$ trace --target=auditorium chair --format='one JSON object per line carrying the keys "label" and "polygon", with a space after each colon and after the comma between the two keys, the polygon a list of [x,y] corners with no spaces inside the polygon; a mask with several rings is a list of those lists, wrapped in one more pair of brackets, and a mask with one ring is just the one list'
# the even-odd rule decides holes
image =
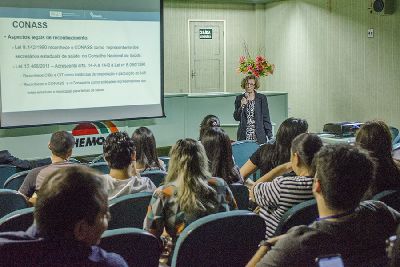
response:
{"label": "auditorium chair", "polygon": [[[259,147],[259,146],[256,142],[252,141],[244,140],[246,141],[239,141],[232,143],[232,152],[235,164],[240,168],[247,162],[251,156]],[[260,173],[258,169],[252,176],[253,181],[257,180],[260,177]]]}
{"label": "auditorium chair", "polygon": [[390,131],[392,136],[392,145],[396,145],[396,144],[400,143],[400,136],[399,129],[395,128],[397,127],[389,126]]}
{"label": "auditorium chair", "polygon": [[0,164],[0,188],[3,188],[3,186],[6,180],[11,176],[17,172],[17,167],[12,165],[4,164]]}
{"label": "auditorium chair", "polygon": [[0,189],[0,218],[1,218],[9,213],[19,209],[28,208],[29,206],[27,201],[23,195],[14,190],[4,189]]}
{"label": "auditorium chair", "polygon": [[97,162],[95,163],[90,163],[88,166],[104,174],[108,174],[110,170],[107,162]]}
{"label": "auditorium chair", "polygon": [[168,168],[170,157],[166,156],[162,156],[158,158],[163,161],[165,165],[165,168],[168,172]]}
{"label": "auditorium chair", "polygon": [[400,190],[386,190],[377,194],[371,199],[376,200],[386,203],[385,204],[398,211],[400,211]]}
{"label": "auditorium chair", "polygon": [[300,203],[294,206],[284,213],[277,227],[275,232],[275,236],[280,235],[285,233],[294,226],[303,225],[307,225],[311,223],[317,219],[319,215],[318,214],[317,204],[315,198],[307,201]]}
{"label": "auditorium chair", "polygon": [[235,162],[235,163],[239,168],[243,166],[254,152],[259,148],[259,146],[256,142],[247,140],[245,141],[239,141],[232,143],[232,151]]}
{"label": "auditorium chair", "polygon": [[148,177],[154,184],[157,187],[164,183],[165,178],[167,174],[165,171],[159,170],[149,170],[141,173],[141,176],[146,177]]}
{"label": "auditorium chair", "polygon": [[144,230],[135,228],[120,228],[122,229],[108,230],[104,232],[101,239],[100,246],[107,251],[116,253],[120,255],[125,259],[129,266],[134,266],[159,267],[159,259],[161,252],[160,242],[155,236]]}
{"label": "auditorium chair", "polygon": [[265,224],[262,218],[250,211],[236,210],[209,215],[195,221],[186,227],[177,240],[172,260],[172,267],[189,266],[193,267],[200,266],[206,266],[210,267],[217,266],[245,266],[257,250],[259,242],[265,238]]}
{"label": "auditorium chair", "polygon": [[115,229],[120,228],[131,227],[142,228],[144,219],[146,215],[147,211],[152,195],[152,193],[146,192],[142,192],[140,193],[130,194],[115,198],[109,201],[109,211],[111,215],[111,219],[108,225],[108,229]]}
{"label": "auditorium chair", "polygon": [[29,170],[25,171],[22,171],[14,174],[7,179],[4,183],[4,189],[19,190],[20,187],[24,181],[29,172]]}
{"label": "auditorium chair", "polygon": [[103,155],[104,154],[101,154],[97,156],[90,162],[90,164],[100,162],[105,162]]}
{"label": "auditorium chair", "polygon": [[248,210],[249,208],[249,189],[245,186],[241,184],[237,183],[235,183],[228,186],[230,187],[230,188],[236,201],[239,210]]}
{"label": "auditorium chair", "polygon": [[26,208],[17,210],[6,215],[2,218],[0,220],[0,232],[17,231],[25,231],[32,225],[34,220],[34,216],[33,213],[34,209],[35,208],[31,207],[30,208]]}

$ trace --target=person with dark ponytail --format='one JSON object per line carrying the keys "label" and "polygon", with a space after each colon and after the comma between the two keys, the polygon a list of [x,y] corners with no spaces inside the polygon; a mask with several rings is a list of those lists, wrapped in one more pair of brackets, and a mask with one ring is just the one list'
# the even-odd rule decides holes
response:
{"label": "person with dark ponytail", "polygon": [[365,199],[370,199],[376,194],[385,190],[400,190],[400,176],[399,163],[392,158],[392,142],[390,130],[384,121],[370,121],[363,124],[356,134],[356,145],[364,149],[368,150],[375,159],[377,166],[375,175],[365,195]]}
{"label": "person with dark ponytail", "polygon": [[200,125],[200,134],[199,139],[200,141],[202,137],[204,133],[204,132],[210,128],[215,127],[220,127],[220,122],[219,118],[215,115],[210,114],[206,116],[205,116],[202,121]]}
{"label": "person with dark ponytail", "polygon": [[257,151],[253,153],[249,160],[241,167],[240,172],[244,179],[248,177],[258,169],[260,169],[261,176],[265,175],[268,172],[277,166],[287,162],[290,160],[290,152],[292,140],[297,136],[302,133],[307,132],[308,128],[308,124],[306,120],[291,117],[282,122],[277,132],[276,137],[276,141],[270,144],[268,143],[263,145],[259,147]]}
{"label": "person with dark ponytail", "polygon": [[[260,216],[265,220],[266,226],[266,237],[267,239],[273,236],[277,226],[283,214],[293,206],[302,202],[313,198],[312,188],[313,180],[315,173],[315,169],[312,163],[315,154],[319,151],[323,144],[320,138],[316,134],[303,133],[298,136],[292,141],[291,150],[290,162],[277,166],[258,180],[255,183],[250,191],[250,198],[255,201],[260,208]],[[290,171],[294,171],[296,175],[287,177],[281,176]]]}

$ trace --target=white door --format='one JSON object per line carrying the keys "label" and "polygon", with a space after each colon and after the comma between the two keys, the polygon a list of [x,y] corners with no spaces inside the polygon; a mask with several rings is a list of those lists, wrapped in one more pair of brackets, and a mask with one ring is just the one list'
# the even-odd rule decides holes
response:
{"label": "white door", "polygon": [[189,21],[190,55],[190,93],[217,92],[225,92],[224,80],[225,65],[224,58],[224,21]]}

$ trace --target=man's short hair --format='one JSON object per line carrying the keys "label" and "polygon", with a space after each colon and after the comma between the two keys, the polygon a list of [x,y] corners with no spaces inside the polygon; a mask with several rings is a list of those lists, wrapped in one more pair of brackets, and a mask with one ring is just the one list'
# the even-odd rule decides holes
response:
{"label": "man's short hair", "polygon": [[103,210],[107,210],[108,205],[107,200],[107,194],[104,188],[103,178],[88,167],[82,166],[73,166],[59,169],[45,179],[39,191],[34,213],[35,221],[38,229],[41,234],[46,237],[73,238],[74,227],[80,220],[84,219],[91,225],[95,223],[96,216]]}
{"label": "man's short hair", "polygon": [[73,136],[71,133],[64,131],[58,131],[54,133],[53,133],[51,137],[49,147],[53,154],[56,156],[66,159],[66,158],[72,150],[74,145],[75,145],[75,141]]}
{"label": "man's short hair", "polygon": [[126,132],[115,132],[108,135],[103,145],[103,154],[105,159],[111,168],[116,169],[122,169],[127,168],[131,164],[132,160],[132,154],[135,153],[135,148],[133,140],[130,138]]}
{"label": "man's short hair", "polygon": [[328,145],[323,147],[317,154],[315,158],[316,170],[316,178],[319,179],[321,187],[321,193],[329,208],[337,210],[349,210],[357,207],[369,185],[374,175],[375,165],[368,152],[360,148],[345,144],[347,145]]}

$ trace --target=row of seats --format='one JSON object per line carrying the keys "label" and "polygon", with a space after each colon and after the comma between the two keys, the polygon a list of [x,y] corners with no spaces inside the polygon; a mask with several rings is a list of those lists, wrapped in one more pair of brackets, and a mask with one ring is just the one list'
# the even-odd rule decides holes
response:
{"label": "row of seats", "polygon": [[[130,194],[110,200],[109,205],[112,220],[109,223],[109,229],[113,229],[127,227],[133,227],[142,228],[143,223],[152,194],[147,192],[140,193]],[[0,231],[13,230],[25,230],[27,229],[12,229],[7,226],[3,227],[3,223],[6,223],[9,219],[13,219],[18,214],[18,210],[24,209],[30,207],[23,196],[19,194],[14,190],[0,189],[0,215]],[[246,186],[239,184],[232,184],[230,187],[237,202],[239,209],[248,210],[249,206],[249,193]],[[159,184],[164,181],[160,177],[157,183]],[[6,219],[1,217],[6,216]],[[29,226],[33,220],[31,220]]]}
{"label": "row of seats", "polygon": [[[172,266],[244,266],[255,252],[257,249],[257,245],[264,237],[265,228],[263,219],[249,211],[230,211],[211,215],[202,218],[189,225],[181,234],[177,241],[172,260]],[[106,250],[120,254],[127,262],[129,266],[144,266],[155,267],[159,265],[159,259],[161,251],[160,243],[156,237],[143,230],[135,228],[122,228],[120,229],[108,230],[104,232],[101,239],[100,246]],[[9,259],[19,259],[17,254],[29,255],[37,251],[41,241],[39,240],[32,242],[28,242],[18,245],[18,250],[12,248],[7,252],[2,251],[7,255]]]}
{"label": "row of seats", "polygon": [[[15,166],[11,165],[6,165],[2,164],[4,165],[0,165],[0,189],[3,188],[9,189],[18,190],[24,179],[29,171],[24,171],[20,172]],[[256,142],[250,141],[239,141],[232,144],[232,150],[236,165],[240,168],[250,157],[258,148],[259,146]],[[109,168],[102,155],[100,155],[91,161],[88,165],[93,168],[103,173],[109,173]],[[157,187],[161,184],[161,180],[155,176],[159,175],[150,171],[145,173],[147,177],[149,177]],[[168,170],[169,157],[159,157],[164,163]],[[71,161],[79,163],[79,161],[71,157]],[[258,176],[253,178],[258,178],[259,174]]]}
{"label": "row of seats", "polygon": [[[290,209],[284,214],[279,223],[275,232],[275,236],[283,234],[287,232],[291,227],[299,225],[307,225],[313,222],[318,218],[318,214],[317,205],[315,199],[312,199],[296,205]],[[375,195],[372,199],[383,202],[395,210],[400,211],[400,191],[392,190],[386,190]]]}
{"label": "row of seats", "polygon": [[[109,229],[114,229],[128,227],[142,228],[142,226],[152,194],[147,192],[142,192],[123,196],[109,201],[109,207],[112,220],[109,223]],[[277,227],[275,235],[279,235],[284,233],[293,226],[300,225],[307,225],[313,222],[318,216],[316,201],[312,199],[299,204],[291,208],[285,213]],[[7,231],[14,231],[25,230],[33,223],[33,208],[27,208],[22,198],[17,198],[21,200],[20,203],[3,199],[2,203],[6,205],[10,203],[17,203],[12,206],[18,209],[6,214],[1,214],[5,216],[0,219],[0,232]],[[392,190],[388,190],[375,195],[373,199],[381,201],[385,203],[396,210],[400,210],[400,191]],[[7,189],[8,193],[15,193]]]}
{"label": "row of seats", "polygon": [[[109,223],[108,229],[112,229],[128,227],[142,228],[144,219],[145,218],[152,194],[148,192],[142,192],[140,193],[130,194],[113,199],[109,203],[109,210],[112,218]],[[11,190],[3,189],[0,192],[0,203],[2,203],[0,210],[0,232],[9,231],[25,231],[33,222],[33,208],[29,208],[25,199],[15,191]]]}
{"label": "row of seats", "polygon": [[[254,253],[257,248],[258,242],[264,238],[265,230],[264,220],[250,211],[239,210],[210,215],[193,222],[183,231],[177,241],[171,266],[244,266]],[[151,197],[151,193],[139,193],[121,197],[110,202],[110,211],[112,219],[109,225],[109,230],[104,233],[100,245],[106,250],[119,253],[133,266],[158,266],[158,259],[160,250],[158,240],[147,232],[140,229],[136,229],[131,227],[141,228],[145,214],[145,210],[134,209],[138,201],[134,205],[126,199],[135,199],[142,202],[142,205],[146,207]],[[276,231],[276,235],[282,234],[292,227],[298,225],[311,224],[318,216],[317,208],[315,200],[310,200],[295,206],[285,213]],[[0,231],[11,231],[24,230],[33,223],[33,208],[28,208],[9,214],[0,220]],[[377,194],[373,199],[382,201],[395,209],[400,210],[400,191],[389,190]],[[120,215],[133,215],[134,216],[120,216]],[[129,228],[123,227],[129,225]]]}
{"label": "row of seats", "polygon": [[[21,171],[16,167],[12,165],[4,164],[0,164],[0,189],[3,188],[7,189],[18,190],[23,181],[29,172],[30,171]],[[103,173],[109,173],[109,168],[107,164],[101,155],[88,164],[91,167]],[[158,187],[161,181],[157,176],[156,172],[152,171],[148,171],[146,176],[150,178],[154,177],[153,183]],[[163,162],[168,169],[169,157],[159,157]],[[71,161],[78,163],[81,163],[77,160],[71,157]]]}
{"label": "row of seats", "polygon": [[[14,190],[18,190],[22,184],[26,176],[28,175],[29,171],[20,171],[22,172],[15,173],[8,177],[9,178],[5,180],[3,187],[0,187],[1,188]],[[165,172],[156,170],[148,170],[150,171],[146,171],[141,175],[150,178],[157,188],[164,180],[164,178],[166,174]],[[96,163],[89,164],[89,166],[95,169],[104,174],[109,173],[109,168],[106,162],[98,162]]]}

